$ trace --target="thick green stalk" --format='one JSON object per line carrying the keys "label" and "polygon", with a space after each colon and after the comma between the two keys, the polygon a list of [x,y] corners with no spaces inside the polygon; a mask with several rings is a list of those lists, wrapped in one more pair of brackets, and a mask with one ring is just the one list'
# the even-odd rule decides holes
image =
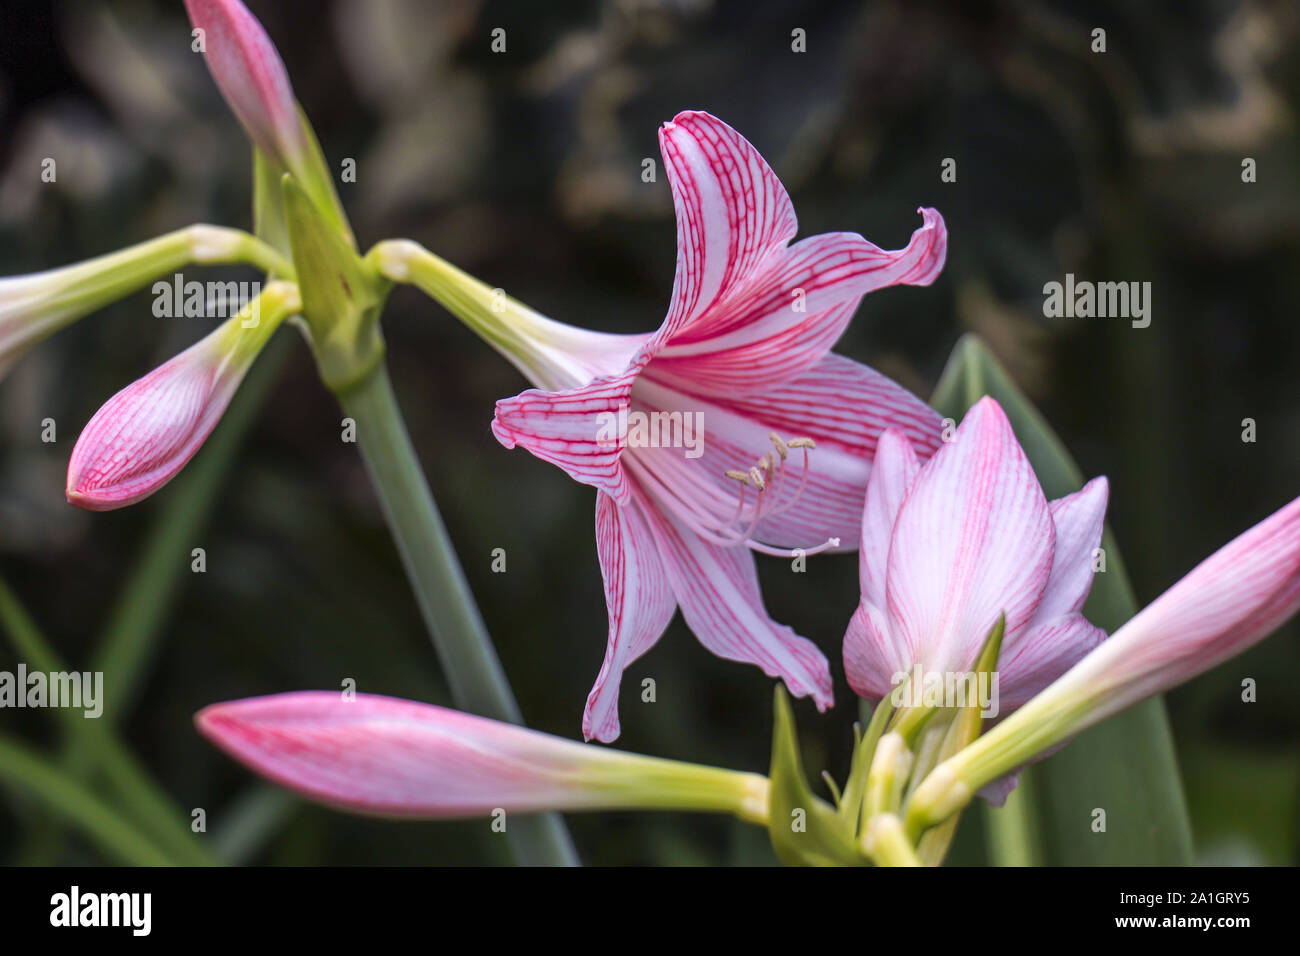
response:
{"label": "thick green stalk", "polygon": [[[460,709],[521,725],[522,717],[409,439],[385,366],[381,364],[358,384],[338,394],[344,413],[355,421],[360,448],[453,695]],[[576,865],[577,859],[561,819],[555,813],[520,820],[508,830],[518,862],[529,865]]]}

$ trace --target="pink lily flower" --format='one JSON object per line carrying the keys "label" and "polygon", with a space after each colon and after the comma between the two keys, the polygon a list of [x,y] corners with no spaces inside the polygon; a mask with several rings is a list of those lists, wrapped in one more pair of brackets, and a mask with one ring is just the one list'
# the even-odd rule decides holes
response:
{"label": "pink lily flower", "polygon": [[215,82],[248,135],[263,152],[286,168],[297,171],[309,148],[286,68],[260,21],[238,0],[184,0],[193,27],[204,31],[204,56]]}
{"label": "pink lily flower", "polygon": [[157,491],[182,469],[216,426],[248,369],[281,321],[301,308],[297,287],[289,282],[273,282],[248,306],[209,335],[111,397],[90,420],[76,442],[69,463],[66,491],[68,503],[90,510],[105,511],[132,505]]}
{"label": "pink lily flower", "polygon": [[973,793],[1030,761],[1039,759],[1086,729],[1144,699],[1165,692],[1253,646],[1300,612],[1300,497],[1215,552],[1020,709],[938,767],[917,789],[907,815],[914,831],[939,821],[965,804]]}
{"label": "pink lily flower", "polygon": [[[537,387],[498,403],[492,430],[505,447],[520,445],[597,489],[596,530],[610,623],[606,654],[584,712],[584,736],[610,742],[619,735],[618,685],[625,668],[657,642],[678,606],[701,643],[718,656],[756,665],[823,709],[833,702],[829,667],[814,644],[769,617],[763,605],[751,551],[788,556],[833,549],[855,537],[877,438],[885,428],[899,429],[924,456],[940,444],[941,419],[923,402],[872,369],[830,352],[865,294],[892,285],[929,285],[946,261],[946,229],[936,210],[920,209],[924,221],[905,248],[886,252],[853,232],[818,235],[790,244],[798,226],[790,198],[760,154],[736,131],[705,112],[683,112],[660,130],[661,149],[675,204],[678,232],[677,271],[667,318],[657,332],[643,336],[596,336],[567,367],[590,372],[557,381],[552,371],[566,364],[552,358]],[[708,433],[695,451],[608,433],[611,421],[699,422]],[[539,327],[538,340],[554,339],[547,327]]]}
{"label": "pink lily flower", "polygon": [[212,705],[195,716],[198,729],[214,744],[258,773],[309,798],[347,810],[376,815],[438,819],[546,811],[609,808],[652,808],[730,812],[754,822],[766,821],[768,781],[760,775],[689,764],[593,747],[512,725],[432,705],[364,693],[345,701],[338,692],[291,692]]}
{"label": "pink lily flower", "polygon": [[1106,478],[1098,477],[1073,494],[1049,503],[999,404],[985,397],[967,413],[953,439],[922,464],[905,435],[890,428],[880,439],[864,505],[860,559],[861,600],[845,635],[843,653],[849,684],[863,698],[885,698],[905,675],[957,675],[971,670],[980,648],[1001,614],[1007,617],[998,668],[998,705],[1003,711],[1018,707],[1075,663],[1107,636],[1079,613],[1092,585],[1094,550],[1099,547],[1108,495]]}

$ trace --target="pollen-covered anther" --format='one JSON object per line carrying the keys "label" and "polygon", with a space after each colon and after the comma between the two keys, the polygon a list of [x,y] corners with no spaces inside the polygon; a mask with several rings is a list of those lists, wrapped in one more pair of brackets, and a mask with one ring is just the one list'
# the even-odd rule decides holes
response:
{"label": "pollen-covered anther", "polygon": [[[763,520],[786,512],[797,503],[807,486],[810,450],[815,449],[815,441],[805,437],[784,440],[773,431],[768,435],[773,445],[747,470],[727,470],[724,475],[742,485],[736,507],[729,521],[707,535],[722,544],[742,544],[758,552],[781,557],[799,557],[812,555],[840,546],[839,538],[831,538],[817,546],[792,550],[775,548],[755,540],[754,535]],[[790,448],[801,448],[804,453],[798,484],[791,490],[786,487],[790,484],[787,468]],[[751,500],[746,492],[751,485],[756,489],[756,495]]]}

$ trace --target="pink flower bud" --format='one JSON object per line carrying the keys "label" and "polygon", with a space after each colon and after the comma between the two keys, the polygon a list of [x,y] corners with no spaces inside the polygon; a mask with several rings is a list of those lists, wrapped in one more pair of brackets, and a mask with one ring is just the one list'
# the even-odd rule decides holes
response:
{"label": "pink flower bud", "polygon": [[261,24],[239,0],[186,0],[186,7],[193,26],[203,32],[203,51],[209,68],[224,97],[254,143],[265,153],[290,169],[296,168],[306,151],[306,139],[286,69],[273,44]]}
{"label": "pink flower bud", "polygon": [[762,776],[642,756],[583,744],[525,728],[432,705],[369,694],[346,699],[338,691],[288,693],[215,704],[196,715],[197,729],[216,745],[258,773],[309,798],[344,809],[379,815],[437,819],[549,810],[636,807],[731,812],[752,820],[766,819],[768,782]]}
{"label": "pink flower bud", "polygon": [[143,500],[171,480],[198,450],[220,419],[253,360],[283,318],[300,308],[296,285],[273,282],[261,296],[211,334],[116,394],[96,412],[77,440],[69,465],[66,492],[69,503],[89,510],[102,511],[117,509]]}

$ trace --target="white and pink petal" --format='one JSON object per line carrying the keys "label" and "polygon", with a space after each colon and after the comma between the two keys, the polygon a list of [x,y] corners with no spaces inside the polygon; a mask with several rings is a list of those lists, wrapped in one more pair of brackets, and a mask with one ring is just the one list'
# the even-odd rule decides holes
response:
{"label": "white and pink petal", "polygon": [[789,195],[759,152],[741,134],[708,113],[691,111],[681,113],[660,129],[659,137],[666,173],[672,189],[677,221],[678,259],[672,298],[665,322],[656,337],[660,344],[672,339],[731,289],[748,278],[773,251],[784,246],[797,232],[797,221]]}
{"label": "white and pink petal", "polygon": [[772,620],[763,605],[753,555],[743,547],[724,547],[708,543],[666,514],[653,526],[665,568],[686,622],[703,645],[718,657],[757,665],[769,676],[783,680],[793,696],[810,696],[821,711],[833,705],[832,683],[827,660],[814,643]]}
{"label": "white and pink petal", "polygon": [[607,743],[616,739],[621,731],[618,710],[619,687],[624,670],[657,642],[673,617],[677,604],[654,539],[638,499],[620,507],[606,494],[598,493],[596,512],[597,549],[603,577],[609,623],[606,654],[583,713],[583,736]]}
{"label": "white and pink petal", "polygon": [[747,387],[754,388],[788,368],[800,370],[816,362],[839,337],[864,295],[892,285],[929,285],[938,276],[946,259],[947,239],[945,223],[936,209],[920,208],[923,220],[905,248],[885,251],[855,233],[831,233],[815,235],[769,255],[762,268],[734,287],[699,319],[673,336],[657,356],[683,366],[693,359],[708,368],[732,372],[748,365],[754,367]]}
{"label": "white and pink petal", "polygon": [[995,401],[985,398],[969,411],[953,438],[922,467],[901,508],[894,526],[887,571],[888,613],[893,636],[925,670],[946,673],[967,671],[999,615],[1005,614],[1007,637],[1013,636],[1032,619],[1051,568],[1054,531],[1047,504],[1037,480],[1002,411]]}
{"label": "white and pink petal", "polygon": [[561,391],[526,390],[511,398],[498,401],[492,425],[493,434],[505,448],[522,446],[540,459],[557,465],[575,480],[604,492],[621,504],[629,501],[630,487],[620,460],[623,448],[619,427],[622,413],[629,409],[631,389],[637,373],[634,369],[620,376],[596,379],[585,385]]}
{"label": "white and pink petal", "polygon": [[899,510],[921,467],[921,463],[905,435],[896,429],[888,428],[880,436],[867,486],[862,517],[859,558],[859,578],[863,600],[879,608],[886,607],[888,558],[893,529]]}
{"label": "white and pink petal", "polygon": [[1052,569],[1037,614],[1038,620],[1048,622],[1082,608],[1093,583],[1096,549],[1100,546],[1108,498],[1108,481],[1102,476],[1089,481],[1080,491],[1048,503],[1055,530],[1055,543]]}

